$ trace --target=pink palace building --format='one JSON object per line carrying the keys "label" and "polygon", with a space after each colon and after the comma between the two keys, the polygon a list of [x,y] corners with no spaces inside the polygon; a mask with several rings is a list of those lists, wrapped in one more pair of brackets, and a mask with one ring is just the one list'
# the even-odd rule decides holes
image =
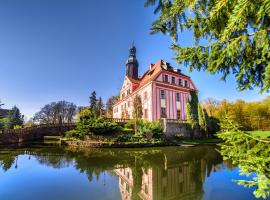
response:
{"label": "pink palace building", "polygon": [[149,68],[142,76],[138,76],[138,62],[136,58],[136,49],[133,44],[129,51],[129,57],[126,63],[126,73],[122,87],[120,91],[120,99],[113,107],[113,118],[120,118],[131,119],[133,111],[133,100],[136,95],[140,95],[142,102],[143,114],[142,118],[151,121],[158,120],[162,118],[186,120],[186,115],[185,106],[190,97],[190,91],[195,91],[197,90],[193,82],[189,76],[182,74],[180,69],[173,68],[170,64],[160,59],[156,64],[150,64]]}

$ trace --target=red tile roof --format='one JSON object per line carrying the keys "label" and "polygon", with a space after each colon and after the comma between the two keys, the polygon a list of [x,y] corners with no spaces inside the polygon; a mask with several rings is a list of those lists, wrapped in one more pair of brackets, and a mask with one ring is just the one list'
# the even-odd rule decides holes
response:
{"label": "red tile roof", "polygon": [[[150,64],[150,69],[145,72],[140,78],[136,79],[135,79],[128,77],[127,78],[131,81],[132,85],[132,90],[133,92],[131,94],[138,90],[150,82],[156,79],[160,73],[161,71],[165,71],[179,75],[183,76],[189,79],[190,77],[183,74],[176,69],[170,66],[170,64],[162,60],[160,60],[155,64]],[[123,101],[121,100],[116,103]]]}

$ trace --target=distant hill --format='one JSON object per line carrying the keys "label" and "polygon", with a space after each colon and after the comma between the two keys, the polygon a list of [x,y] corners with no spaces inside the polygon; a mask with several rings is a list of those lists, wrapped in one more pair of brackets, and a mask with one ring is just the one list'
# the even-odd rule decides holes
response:
{"label": "distant hill", "polygon": [[1,109],[0,107],[0,118],[5,117],[7,116],[10,110],[8,109]]}

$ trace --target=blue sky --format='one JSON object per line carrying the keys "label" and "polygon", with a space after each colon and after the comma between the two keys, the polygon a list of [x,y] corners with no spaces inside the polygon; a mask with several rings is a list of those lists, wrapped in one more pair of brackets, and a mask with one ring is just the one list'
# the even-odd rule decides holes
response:
{"label": "blue sky", "polygon": [[[219,80],[219,75],[210,75],[205,72],[196,72],[188,73],[186,67],[177,65],[173,59],[175,53],[169,48],[172,40],[168,37],[160,34],[154,35],[149,34],[151,24],[157,16],[153,14],[153,8],[144,8],[144,0],[106,0],[100,1],[74,0],[0,0],[0,98],[7,108],[17,105],[25,115],[29,118],[45,104],[53,101],[64,100],[71,101],[79,105],[87,105],[89,95],[93,89],[105,100],[111,95],[116,95],[120,89],[125,72],[125,62],[127,58],[129,45],[134,41],[137,48],[137,57],[139,61],[139,71],[141,75],[147,69],[150,63],[154,63],[160,59],[164,59],[176,67],[180,67],[182,71],[191,76],[199,90],[199,96],[201,100],[211,97],[218,99],[225,99],[233,100],[242,98],[247,101],[262,100],[267,94],[262,95],[256,90],[240,92],[236,90],[236,84],[233,77],[229,77],[226,83]],[[184,45],[192,44],[192,37],[188,32],[179,37],[179,42]]]}

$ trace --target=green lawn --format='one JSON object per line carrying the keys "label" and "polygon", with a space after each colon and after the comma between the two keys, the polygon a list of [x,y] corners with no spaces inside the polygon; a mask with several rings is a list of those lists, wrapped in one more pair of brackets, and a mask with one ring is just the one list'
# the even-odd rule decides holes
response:
{"label": "green lawn", "polygon": [[269,137],[270,137],[270,131],[248,131],[246,132],[253,136],[258,137],[264,138]]}

